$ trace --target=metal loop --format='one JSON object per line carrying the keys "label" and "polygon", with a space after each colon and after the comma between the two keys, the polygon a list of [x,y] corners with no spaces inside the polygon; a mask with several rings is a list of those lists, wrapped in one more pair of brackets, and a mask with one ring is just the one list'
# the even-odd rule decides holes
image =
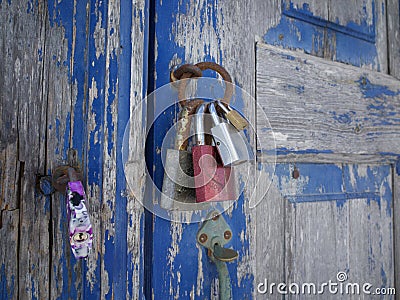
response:
{"label": "metal loop", "polygon": [[174,70],[170,73],[170,80],[171,82],[175,82],[183,78],[181,77],[186,73],[188,73],[186,78],[195,77],[200,77],[202,76],[202,72],[200,68],[198,66],[191,64],[185,64],[183,65],[182,65],[178,68]]}
{"label": "metal loop", "polygon": [[[222,78],[226,83],[226,86],[223,101],[224,103],[229,104],[230,101],[233,95],[233,90],[232,79],[230,75],[225,68],[218,64],[213,62],[201,62],[194,65],[202,71],[209,69],[213,70],[220,74]],[[187,100],[185,100],[185,92],[187,84],[187,80],[183,80],[189,78],[193,77],[193,73],[185,72],[178,79],[183,81],[179,84],[178,97],[179,103],[183,106],[187,105]],[[183,71],[177,72],[180,68],[174,72],[174,75],[178,75]]]}

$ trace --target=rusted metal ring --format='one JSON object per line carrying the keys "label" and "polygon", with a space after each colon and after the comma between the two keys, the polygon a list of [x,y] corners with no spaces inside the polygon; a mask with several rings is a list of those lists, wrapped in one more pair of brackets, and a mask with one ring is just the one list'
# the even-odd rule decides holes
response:
{"label": "rusted metal ring", "polygon": [[[224,96],[222,100],[224,103],[229,104],[233,94],[233,90],[232,79],[230,75],[225,68],[218,64],[213,62],[200,62],[195,65],[202,71],[209,69],[213,70],[220,74],[222,78],[226,83],[226,86]],[[179,83],[178,96],[179,103],[183,106],[187,105],[187,101],[185,98],[185,92],[187,84],[187,80],[183,80],[194,76],[189,72],[185,72],[178,78],[183,81]],[[174,74],[177,75],[177,69]]]}
{"label": "rusted metal ring", "polygon": [[222,78],[226,83],[225,91],[223,101],[227,104],[229,104],[231,99],[233,95],[233,88],[232,79],[230,75],[226,69],[220,65],[216,63],[212,62],[202,62],[195,64],[203,71],[209,69],[213,70],[221,75]]}
{"label": "rusted metal ring", "polygon": [[71,166],[67,165],[57,167],[53,172],[52,179],[52,184],[57,191],[61,192],[65,192],[66,188],[67,185],[69,181],[82,181],[83,177],[80,171],[76,168],[72,168]]}
{"label": "rusted metal ring", "polygon": [[184,74],[189,77],[185,77],[187,78],[194,77],[201,77],[202,75],[202,71],[198,66],[191,64],[186,64],[182,65],[176,69],[170,72],[170,80],[171,82],[175,82],[181,79]]}

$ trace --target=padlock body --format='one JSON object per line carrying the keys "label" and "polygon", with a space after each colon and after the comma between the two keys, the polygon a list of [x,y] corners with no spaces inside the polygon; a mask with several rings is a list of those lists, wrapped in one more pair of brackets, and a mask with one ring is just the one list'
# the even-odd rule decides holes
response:
{"label": "padlock body", "polygon": [[210,129],[216,144],[217,149],[222,161],[223,166],[232,166],[240,164],[253,159],[254,155],[250,146],[246,138],[243,133],[235,129],[231,124],[227,123],[221,123]]}
{"label": "padlock body", "polygon": [[194,186],[192,154],[190,152],[186,151],[171,149],[167,149],[164,170],[165,170],[164,175],[160,205],[165,209],[179,209],[177,202],[190,203],[195,203],[196,196]]}
{"label": "padlock body", "polygon": [[93,234],[92,227],[86,205],[86,195],[81,181],[72,181],[67,184],[66,196],[67,216],[69,227],[69,232],[71,249],[76,259],[82,258],[86,258],[91,250],[92,246]]}
{"label": "padlock body", "polygon": [[193,165],[194,171],[194,179],[196,190],[196,202],[198,203],[210,201],[222,201],[237,200],[237,191],[235,182],[233,169],[230,167],[224,167],[218,160],[218,155],[216,147],[208,145],[192,146]]}

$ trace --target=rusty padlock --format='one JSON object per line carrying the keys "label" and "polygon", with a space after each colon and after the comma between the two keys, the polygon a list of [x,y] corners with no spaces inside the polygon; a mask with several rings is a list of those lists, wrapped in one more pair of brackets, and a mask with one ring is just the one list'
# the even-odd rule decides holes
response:
{"label": "rusty padlock", "polygon": [[187,102],[180,112],[177,127],[177,132],[175,142],[175,149],[167,149],[165,164],[164,168],[165,172],[164,174],[160,204],[162,208],[170,210],[179,208],[178,203],[174,203],[174,201],[185,203],[195,203],[195,196],[193,172],[192,156],[191,152],[187,151],[188,140],[190,131],[191,120],[191,116],[195,111],[199,104],[203,103],[203,100],[194,100]]}
{"label": "rusty padlock", "polygon": [[206,121],[206,115],[210,119],[210,114],[205,115],[206,104],[202,104],[198,108],[194,117],[195,139],[195,144],[192,148],[193,165],[196,194],[196,202],[199,203],[209,201],[218,201],[237,200],[237,194],[234,176],[234,170],[230,167],[224,167],[219,159],[216,147],[211,145],[206,145],[205,138],[204,122]]}

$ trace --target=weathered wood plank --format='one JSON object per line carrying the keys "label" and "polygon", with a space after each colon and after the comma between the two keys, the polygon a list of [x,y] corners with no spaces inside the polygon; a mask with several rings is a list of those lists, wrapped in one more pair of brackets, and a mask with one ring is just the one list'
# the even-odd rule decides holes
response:
{"label": "weathered wood plank", "polygon": [[257,127],[260,144],[268,145],[270,136],[270,126],[263,122],[265,113],[268,118],[275,136],[276,148],[291,152],[302,151],[312,151],[316,149],[320,152],[347,154],[366,154],[399,153],[399,136],[400,123],[399,118],[400,82],[386,75],[320,59],[298,52],[283,50],[270,46],[259,44],[257,48],[257,82],[258,96],[260,107]]}
{"label": "weathered wood plank", "polygon": [[394,262],[395,276],[394,280],[396,284],[395,288],[396,288],[397,292],[400,288],[400,258],[399,260],[400,254],[400,217],[399,219],[400,211],[400,168],[398,161],[397,164],[393,166],[393,195],[394,193],[393,202],[393,213],[394,219],[393,217],[394,226],[393,230],[394,242],[394,247],[395,251],[394,256]]}
{"label": "weathered wood plank", "polygon": [[395,0],[387,0],[387,19],[388,35],[389,69],[389,73],[393,76],[400,79],[400,6],[399,1]]}
{"label": "weathered wood plank", "polygon": [[[148,55],[146,45],[149,33],[148,21],[148,9],[146,0],[139,1],[121,1],[120,44],[123,49],[120,56],[119,78],[127,78],[131,80],[119,80],[119,86],[118,99],[119,107],[118,139],[116,143],[118,150],[117,167],[119,171],[117,175],[117,189],[125,189],[125,196],[127,196],[125,211],[127,218],[126,228],[127,260],[127,283],[126,298],[135,299],[141,299],[144,294],[144,252],[143,248],[144,236],[144,211],[143,207],[146,173],[146,164],[144,158],[144,153],[146,137],[146,122],[147,107],[144,98],[147,93],[147,68]],[[133,174],[128,172],[122,160],[122,147],[127,147],[123,143],[123,138],[128,120],[124,113],[130,114],[130,129],[129,158],[129,162],[134,162]],[[122,198],[122,191],[117,190],[117,194]],[[120,238],[125,239],[125,235]],[[124,173],[121,172],[124,167]]]}
{"label": "weathered wood plank", "polygon": [[[168,72],[172,65],[212,60],[222,64],[231,74],[234,81],[254,97],[255,93],[255,56],[254,47],[256,36],[262,36],[268,29],[279,23],[281,1],[254,1],[247,3],[232,1],[217,2],[209,1],[184,1],[178,4],[156,2],[157,21],[155,29],[156,33],[155,86],[158,87],[169,82]],[[153,263],[153,279],[154,285],[153,296],[166,298],[181,297],[212,298],[215,293],[210,283],[205,278],[218,276],[206,256],[204,250],[200,248],[188,251],[182,251],[188,245],[193,245],[197,225],[181,226],[174,224],[168,226],[164,220],[156,218],[154,222],[154,255],[163,259]],[[253,274],[255,252],[249,245],[255,241],[255,224],[251,220],[257,216],[251,214],[247,201],[254,190],[254,181],[250,180],[250,184],[246,188],[245,194],[228,213],[228,220],[234,232],[232,247],[239,251],[239,260],[229,265],[235,291],[234,298],[246,299],[250,297],[253,280],[249,274]],[[254,122],[255,116],[254,101],[232,104],[243,108],[244,113]],[[156,153],[153,166],[156,182],[162,169],[160,155]],[[168,120],[156,127],[157,137],[162,137],[173,120]],[[187,265],[188,260],[192,261],[197,272]],[[171,284],[166,287],[163,282],[167,279]],[[161,146],[156,139],[154,148]],[[179,279],[181,275],[186,277],[184,282]],[[191,220],[190,213],[187,220]],[[194,286],[188,282],[195,282]]]}
{"label": "weathered wood plank", "polygon": [[[259,194],[257,198],[263,197],[259,204],[253,210],[252,217],[255,219],[251,220],[257,224],[254,232],[255,240],[250,246],[255,255],[253,264],[254,283],[255,293],[254,298],[256,299],[265,297],[269,299],[280,299],[283,297],[277,293],[264,295],[263,292],[271,282],[285,282],[285,259],[287,259],[285,255],[285,239],[286,241],[285,233],[290,225],[285,222],[293,220],[287,215],[291,213],[286,210],[286,201],[282,196],[277,184],[275,184],[277,178],[273,173],[262,170],[258,176],[273,177],[273,183],[265,196],[262,189],[258,189]],[[259,181],[264,184],[267,182],[266,178]]]}
{"label": "weathered wood plank", "polygon": [[278,163],[295,163],[299,162],[328,163],[351,163],[356,164],[360,163],[365,164],[387,164],[396,163],[398,156],[396,155],[375,155],[341,154],[332,154],[328,153],[306,154],[284,153],[275,157],[276,156],[261,154],[259,156],[259,162],[268,163],[272,163],[274,160]]}
{"label": "weathered wood plank", "polygon": [[[277,174],[280,189],[285,197],[286,204],[285,227],[286,242],[285,247],[285,283],[297,283],[300,287],[304,283],[315,284],[315,291],[321,290],[321,284],[330,281],[339,282],[336,277],[339,272],[345,272],[348,279],[344,283],[358,283],[361,287],[365,283],[372,283],[371,293],[378,287],[384,287],[389,288],[394,286],[394,259],[392,212],[391,165],[378,166],[358,165],[342,165],[296,164],[301,176],[296,179],[291,176],[293,168],[286,165],[278,165]],[[324,299],[336,299],[337,294],[332,294],[325,286]],[[306,294],[299,292],[291,297],[300,299],[307,298]],[[341,196],[346,193],[350,194],[358,192],[358,196],[346,199]],[[329,173],[329,178],[323,175]]]}
{"label": "weathered wood plank", "polygon": [[[4,216],[9,216],[7,210],[11,209],[19,214],[13,213],[13,223],[18,226],[15,230],[19,230],[18,243],[14,245],[18,253],[16,257],[14,251],[5,252],[4,260],[15,261],[18,265],[18,273],[9,275],[14,277],[14,295],[24,299],[39,298],[46,298],[49,294],[49,258],[49,198],[43,197],[35,197],[34,189],[37,173],[42,173],[45,161],[41,156],[44,152],[42,144],[44,140],[46,123],[42,121],[46,108],[46,103],[43,99],[41,82],[43,74],[42,50],[44,43],[45,10],[42,4],[33,5],[20,1],[2,3],[0,9],[4,27],[1,33],[2,46],[5,54],[2,58],[2,62],[4,78],[1,95],[2,103],[7,103],[2,110],[2,132],[11,134],[5,140],[2,138],[1,156],[6,159],[2,166],[7,167],[6,178],[2,178],[5,184],[1,202],[4,203]],[[10,228],[10,235],[14,234]],[[11,265],[11,272],[14,271]]]}
{"label": "weathered wood plank", "polygon": [[[82,83],[82,79],[73,77],[73,70],[80,72],[84,75],[84,71],[78,67],[79,57],[79,51],[72,46],[79,47],[79,43],[75,42],[72,36],[73,28],[73,15],[76,10],[74,4],[67,9],[62,6],[57,7],[57,3],[50,2],[46,8],[45,41],[43,49],[44,75],[42,80],[43,94],[47,108],[46,113],[46,152],[44,158],[46,162],[45,173],[49,174],[60,165],[66,164],[67,152],[71,145],[72,123],[77,113],[72,109],[78,101],[77,86]],[[59,299],[80,298],[82,294],[82,264],[76,261],[71,251],[68,232],[68,224],[65,205],[65,193],[56,192],[51,198],[51,223],[48,229],[51,231],[50,243],[49,268],[50,280],[48,284],[50,291],[48,296],[52,299]],[[75,26],[80,26],[75,14]],[[71,65],[71,54],[74,59],[75,63]],[[54,14],[55,10],[60,10],[61,14]],[[73,48],[76,57],[70,53]],[[82,119],[83,115],[76,118]]]}
{"label": "weathered wood plank", "polygon": [[0,299],[19,299],[18,282],[18,256],[19,246],[18,248],[19,240],[19,209],[15,209],[11,210],[1,210],[0,227],[0,281],[1,285],[0,290]]}

